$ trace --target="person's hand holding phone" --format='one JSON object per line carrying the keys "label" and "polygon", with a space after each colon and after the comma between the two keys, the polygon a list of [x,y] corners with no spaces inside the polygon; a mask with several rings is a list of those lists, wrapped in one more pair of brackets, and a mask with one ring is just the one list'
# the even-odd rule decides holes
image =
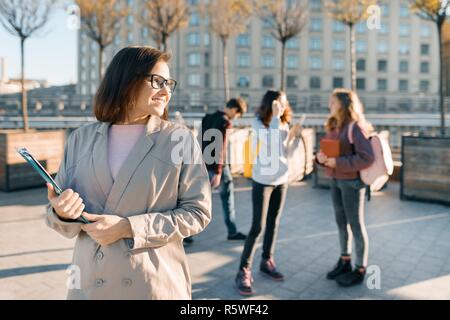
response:
{"label": "person's hand holding phone", "polygon": [[70,220],[75,220],[79,218],[83,212],[85,206],[79,194],[75,192],[71,189],[66,189],[58,196],[54,189],[53,184],[47,183],[48,194],[48,198],[54,210],[59,217],[63,219]]}

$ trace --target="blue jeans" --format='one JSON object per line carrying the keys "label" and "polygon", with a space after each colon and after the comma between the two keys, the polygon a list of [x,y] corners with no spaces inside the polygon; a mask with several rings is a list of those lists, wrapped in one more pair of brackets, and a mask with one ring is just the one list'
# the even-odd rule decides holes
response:
{"label": "blue jeans", "polygon": [[341,255],[351,255],[352,251],[352,235],[355,239],[356,257],[356,265],[359,267],[367,267],[368,263],[368,258],[369,242],[364,219],[365,189],[364,183],[358,178],[352,180],[332,179],[331,184],[331,193],[335,214],[336,222],[338,227],[341,250]]}
{"label": "blue jeans", "polygon": [[[235,221],[235,217],[234,194],[234,187],[233,180],[230,169],[229,165],[224,165],[222,171],[220,183],[220,195],[221,199],[225,223],[228,230],[228,235],[233,235],[237,233],[237,229]],[[212,171],[208,171],[210,180],[216,174]]]}

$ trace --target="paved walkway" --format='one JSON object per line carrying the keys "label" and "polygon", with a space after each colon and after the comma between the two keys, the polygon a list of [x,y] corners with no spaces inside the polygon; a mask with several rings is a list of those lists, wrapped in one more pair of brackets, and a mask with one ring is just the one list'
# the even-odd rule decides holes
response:
{"label": "paved walkway", "polygon": [[[337,233],[328,190],[312,188],[311,180],[290,186],[285,210],[282,216],[275,255],[278,266],[285,274],[286,280],[280,283],[274,282],[262,277],[257,271],[261,252],[258,246],[255,259],[254,274],[256,295],[252,299],[450,299],[450,207],[417,202],[399,201],[399,184],[392,183],[385,191],[373,195],[372,201],[368,203],[366,219],[370,242],[369,263],[380,272],[379,282],[374,280],[377,271],[371,277],[370,283],[351,288],[340,288],[332,281],[326,280],[325,274],[336,262],[339,252]],[[46,227],[43,221],[46,190],[40,188],[11,193],[0,193],[0,299],[65,299],[65,270],[70,263],[74,241],[65,239]],[[195,238],[195,242],[186,248],[193,280],[193,299],[241,299],[233,287],[233,281],[242,249],[242,242],[225,241],[226,233],[218,194],[214,194],[214,219],[205,231]],[[238,221],[241,231],[247,233],[251,222],[250,186],[246,179],[238,179],[236,195]],[[369,289],[370,285],[380,284],[381,288]]]}

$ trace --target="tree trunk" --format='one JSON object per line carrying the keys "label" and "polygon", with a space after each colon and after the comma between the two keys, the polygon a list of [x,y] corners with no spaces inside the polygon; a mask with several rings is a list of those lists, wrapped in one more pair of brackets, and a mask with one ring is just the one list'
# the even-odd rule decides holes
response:
{"label": "tree trunk", "polygon": [[285,51],[286,43],[287,42],[283,41],[280,43],[282,44],[281,53],[281,84],[280,89],[281,91],[285,91]]}
{"label": "tree trunk", "polygon": [[439,50],[439,105],[441,120],[441,136],[445,136],[446,132],[445,121],[445,113],[446,113],[444,101],[444,88],[443,90],[444,82],[444,74],[443,69],[444,65],[443,56],[442,30],[443,24],[437,23],[438,34]]}
{"label": "tree trunk", "polygon": [[104,46],[100,44],[99,45],[99,76],[98,83],[99,85],[101,81],[103,76],[103,60]]}
{"label": "tree trunk", "polygon": [[222,38],[223,52],[223,66],[224,84],[225,104],[227,103],[230,98],[230,93],[228,75],[228,65],[227,46],[227,39]]}
{"label": "tree trunk", "polygon": [[29,129],[28,117],[27,102],[27,97],[25,85],[25,77],[24,50],[24,46],[26,38],[21,38],[21,102],[23,121],[23,128],[26,133]]}
{"label": "tree trunk", "polygon": [[164,52],[167,51],[167,45],[168,37],[164,34],[162,34],[162,49]]}
{"label": "tree trunk", "polygon": [[349,24],[350,36],[350,66],[351,70],[350,71],[350,75],[351,89],[355,91],[356,91],[356,59],[355,40],[356,36],[355,33],[355,29],[353,25],[354,24]]}

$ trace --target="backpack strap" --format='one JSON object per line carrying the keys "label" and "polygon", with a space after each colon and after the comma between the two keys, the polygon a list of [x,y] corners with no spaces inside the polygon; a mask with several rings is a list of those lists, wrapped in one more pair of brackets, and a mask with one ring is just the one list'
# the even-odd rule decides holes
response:
{"label": "backpack strap", "polygon": [[347,136],[350,143],[350,144],[354,144],[353,137],[353,130],[355,123],[353,120],[349,125],[348,128]]}

